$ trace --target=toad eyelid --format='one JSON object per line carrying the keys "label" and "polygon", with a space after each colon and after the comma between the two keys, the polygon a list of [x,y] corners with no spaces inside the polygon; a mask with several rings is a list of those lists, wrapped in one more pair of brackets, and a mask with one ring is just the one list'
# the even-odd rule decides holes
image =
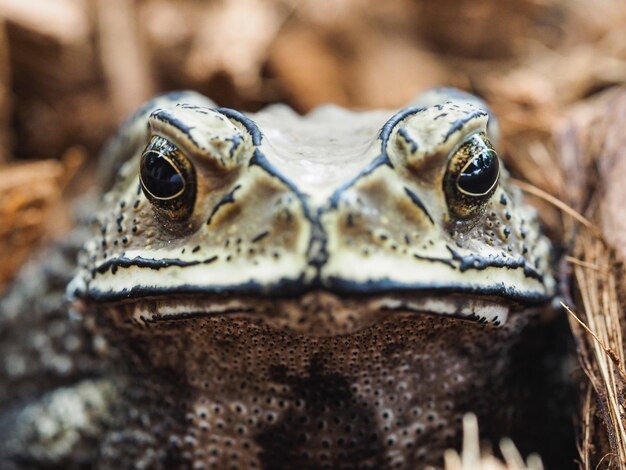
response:
{"label": "toad eyelid", "polygon": [[485,131],[481,129],[476,129],[463,136],[459,141],[452,149],[448,154],[447,159],[449,161],[455,153],[473,137],[477,135],[483,134],[485,136],[481,139],[490,142],[487,136]]}

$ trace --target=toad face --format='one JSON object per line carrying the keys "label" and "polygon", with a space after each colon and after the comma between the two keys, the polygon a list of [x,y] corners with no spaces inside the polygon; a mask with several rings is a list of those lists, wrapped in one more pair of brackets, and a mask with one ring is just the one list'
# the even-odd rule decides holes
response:
{"label": "toad face", "polygon": [[[274,106],[249,117],[232,110],[214,107],[196,94],[167,96],[146,106],[123,129],[115,147],[115,159],[125,161],[96,218],[97,232],[88,244],[72,288],[85,300],[133,306],[132,317],[144,321],[227,312],[244,311],[261,315],[268,309],[296,329],[318,322],[297,309],[298,298],[332,299],[338,309],[336,317],[320,331],[332,334],[354,330],[375,321],[389,311],[407,311],[457,316],[503,324],[511,309],[549,299],[555,285],[549,271],[549,241],[541,234],[534,210],[523,203],[519,191],[512,187],[491,142],[488,109],[475,97],[448,90],[435,90],[422,97],[422,105],[411,106],[390,117],[386,111],[352,112],[327,105],[302,118],[286,107]],[[363,299],[359,314],[341,305]]]}
{"label": "toad face", "polygon": [[555,288],[549,265],[550,244],[540,231],[534,209],[524,204],[518,190],[512,187],[494,149],[495,123],[481,100],[455,90],[434,90],[401,112],[352,112],[328,105],[301,117],[285,106],[273,106],[251,116],[220,107],[193,93],[169,95],[147,104],[124,126],[105,152],[112,175],[118,173],[95,216],[93,237],[84,247],[78,272],[68,289],[76,307],[103,329],[130,371],[126,384],[124,429],[107,466],[126,465],[131,461],[158,467],[177,465],[226,468],[315,466],[346,467],[407,467],[439,462],[444,449],[457,444],[462,413],[474,411],[497,432],[506,408],[508,376],[517,372],[510,359],[530,308],[548,301]]}

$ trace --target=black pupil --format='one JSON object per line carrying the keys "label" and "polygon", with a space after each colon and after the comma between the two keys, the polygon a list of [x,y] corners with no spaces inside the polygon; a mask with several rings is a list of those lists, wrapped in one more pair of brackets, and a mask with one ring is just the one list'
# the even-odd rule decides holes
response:
{"label": "black pupil", "polygon": [[171,162],[156,151],[148,151],[143,155],[141,163],[141,178],[144,186],[152,195],[158,198],[170,198],[178,194],[184,187],[184,182],[179,172],[177,172]]}
{"label": "black pupil", "polygon": [[476,155],[458,177],[458,186],[464,191],[473,195],[484,195],[492,188],[498,177],[499,171],[499,161],[494,151],[490,149],[483,149],[480,154]]}

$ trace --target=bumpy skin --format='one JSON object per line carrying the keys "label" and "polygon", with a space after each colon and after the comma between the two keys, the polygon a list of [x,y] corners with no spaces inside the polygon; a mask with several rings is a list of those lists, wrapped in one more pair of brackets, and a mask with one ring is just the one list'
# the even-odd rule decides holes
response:
{"label": "bumpy skin", "polygon": [[[128,452],[138,452],[137,459],[152,455],[151,465],[167,466],[164,461],[197,468],[293,468],[297,466],[331,468],[418,468],[426,463],[439,464],[444,449],[459,446],[459,424],[464,412],[471,410],[478,414],[486,436],[508,431],[510,409],[505,405],[512,397],[505,385],[513,385],[516,372],[510,358],[527,318],[518,317],[511,325],[500,329],[437,318],[399,315],[347,336],[317,338],[274,328],[249,318],[211,318],[158,324],[140,333],[130,329],[120,346],[134,345],[129,354],[140,356],[141,383],[151,393],[141,396],[139,405],[148,415],[133,421],[127,430],[152,436],[149,445],[130,440]],[[109,463],[124,464],[127,455],[106,457]]]}
{"label": "bumpy skin", "polygon": [[[48,256],[39,261],[38,283],[25,273],[0,305],[2,344],[0,458],[4,467],[199,468],[419,468],[427,463],[440,465],[443,449],[460,445],[460,417],[469,410],[478,414],[484,436],[497,438],[519,429],[530,429],[523,398],[535,390],[523,365],[538,306],[552,295],[553,282],[548,269],[548,243],[540,233],[534,213],[506,183],[506,174],[471,220],[457,220],[447,207],[443,182],[449,156],[468,132],[487,132],[487,109],[469,97],[398,115],[361,155],[340,154],[337,161],[316,164],[337,167],[332,182],[301,175],[302,154],[290,162],[250,132],[253,127],[238,112],[209,110],[206,98],[188,94],[162,98],[139,111],[109,146],[104,180],[108,188],[90,236],[79,228],[68,242],[57,245],[68,257]],[[139,159],[151,132],[172,137],[196,165],[198,195],[189,223],[182,226],[151,206],[137,179]],[[302,123],[279,107],[256,116],[271,136],[271,124],[285,119],[314,144],[330,145],[315,132],[332,129],[324,119],[349,120],[348,130],[357,136],[385,121],[385,112],[361,117],[343,110],[320,111]],[[68,319],[61,295],[78,245],[86,242],[79,269],[69,289],[74,314]],[[432,92],[424,104],[441,103],[439,92]],[[541,438],[533,436],[530,449],[541,447]],[[188,103],[172,109],[172,101]]]}

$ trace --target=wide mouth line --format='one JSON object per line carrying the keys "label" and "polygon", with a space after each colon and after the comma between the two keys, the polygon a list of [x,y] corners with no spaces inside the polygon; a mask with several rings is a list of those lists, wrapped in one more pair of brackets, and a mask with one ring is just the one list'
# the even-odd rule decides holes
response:
{"label": "wide mouth line", "polygon": [[314,322],[318,316],[365,318],[375,321],[390,314],[405,313],[460,319],[499,326],[505,324],[511,311],[519,308],[520,304],[496,297],[458,294],[445,296],[440,295],[418,294],[400,296],[388,294],[365,296],[341,296],[331,292],[320,290],[296,297],[288,298],[211,296],[147,297],[103,304],[104,309],[125,311],[127,317],[140,324],[147,326],[151,324],[224,316],[242,315],[252,318],[293,322],[295,318],[304,318]]}
{"label": "wide mouth line", "polygon": [[[258,313],[251,309],[229,309],[231,310],[213,311],[193,311],[177,314],[172,314],[156,315],[149,319],[144,320],[145,324],[167,323],[181,321],[185,321],[240,314]],[[495,326],[501,326],[504,320],[498,319],[487,319],[476,314],[464,315],[453,313],[443,315],[442,313],[407,307],[400,307],[396,308],[390,307],[382,307],[381,312],[391,312],[400,314],[405,313],[410,313],[418,315],[427,315],[439,317],[444,316],[446,318],[460,320],[471,321],[483,324],[491,324]]]}
{"label": "wide mouth line", "polygon": [[284,279],[274,285],[265,286],[252,282],[224,287],[195,285],[185,285],[165,287],[135,286],[131,288],[104,290],[89,286],[68,289],[70,298],[79,298],[91,303],[104,304],[115,302],[128,302],[152,299],[169,298],[239,299],[286,300],[298,299],[319,292],[350,299],[366,299],[388,295],[398,297],[413,296],[419,297],[430,296],[459,296],[465,298],[497,299],[502,303],[529,305],[539,305],[547,302],[553,297],[549,293],[532,290],[521,290],[501,284],[487,285],[432,283],[425,285],[404,284],[386,280],[364,282],[360,283],[349,281],[327,285],[317,282],[304,282],[300,280],[288,280]]}

